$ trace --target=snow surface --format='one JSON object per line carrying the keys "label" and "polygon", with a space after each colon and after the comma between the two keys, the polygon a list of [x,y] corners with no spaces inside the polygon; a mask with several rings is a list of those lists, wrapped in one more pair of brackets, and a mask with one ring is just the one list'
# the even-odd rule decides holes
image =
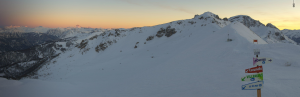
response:
{"label": "snow surface", "polygon": [[[38,79],[24,79],[17,81],[0,78],[0,96],[3,97],[256,97],[256,90],[241,90],[241,86],[248,83],[241,81],[241,77],[246,76],[245,69],[252,67],[252,58],[256,56],[253,53],[253,49],[260,49],[261,54],[258,57],[265,57],[274,59],[272,63],[264,65],[264,87],[262,90],[262,97],[299,97],[300,93],[300,78],[299,73],[300,65],[300,47],[296,45],[281,43],[268,44],[240,23],[230,23],[232,24],[221,23],[227,26],[223,27],[210,21],[216,19],[208,15],[206,20],[195,19],[181,20],[183,24],[178,24],[177,21],[165,24],[149,27],[137,28],[132,30],[128,29],[124,32],[120,33],[120,37],[111,36],[109,37],[99,35],[97,39],[89,40],[87,47],[91,49],[84,53],[79,49],[74,47],[69,51],[65,52],[42,67],[38,73],[40,75]],[[160,38],[156,37],[152,40],[146,42],[146,38],[151,35],[155,36],[156,32],[162,27],[166,27],[169,26],[176,29],[177,33],[169,37],[164,36]],[[114,43],[104,50],[97,53],[94,48],[101,43],[110,40],[118,40]],[[79,40],[88,39],[94,35],[85,35],[78,38]],[[258,39],[259,44],[252,44],[253,39]],[[228,33],[233,41],[227,43]],[[285,62],[290,62],[292,66],[285,66]],[[190,24],[189,21],[194,21],[196,24]],[[133,47],[139,42],[137,48]],[[98,34],[103,32],[96,32]]]}

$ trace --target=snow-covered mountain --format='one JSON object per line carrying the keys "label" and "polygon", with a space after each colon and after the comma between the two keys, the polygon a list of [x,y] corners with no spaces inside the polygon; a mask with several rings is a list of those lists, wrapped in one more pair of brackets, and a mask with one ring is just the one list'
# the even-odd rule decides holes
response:
{"label": "snow-covered mountain", "polygon": [[62,39],[72,37],[79,36],[86,33],[90,33],[102,31],[105,31],[105,29],[95,28],[76,28],[72,27],[64,28],[49,28],[41,27],[42,26],[34,28],[24,27],[5,27],[4,30],[0,30],[0,53],[10,51],[14,51],[27,49],[36,45],[41,44],[45,42],[52,41],[54,41],[58,39]]}
{"label": "snow-covered mountain", "polygon": [[228,19],[232,22],[237,21],[242,23],[246,26],[251,30],[258,35],[264,40],[269,43],[284,43],[297,44],[297,43],[286,36],[275,26],[270,23],[269,22],[266,26],[260,22],[251,18],[251,17],[244,15],[237,15],[239,16],[234,16]]}
{"label": "snow-covered mountain", "polygon": [[55,36],[62,38],[74,37],[75,36],[85,33],[91,33],[96,32],[105,31],[105,29],[97,28],[77,28],[70,27],[66,28],[60,28],[50,29],[45,33],[47,34]]}
{"label": "snow-covered mountain", "polygon": [[[248,84],[241,81],[241,77],[246,76],[245,69],[253,67],[253,49],[260,49],[260,57],[272,58],[273,62],[269,64],[263,65],[264,69],[264,87],[262,90],[262,97],[299,97],[299,82],[300,54],[300,46],[287,43],[269,43],[243,23],[236,21],[231,22],[226,19],[220,19],[219,16],[210,12],[206,12],[191,19],[181,20],[150,27],[140,27],[128,29],[119,29],[101,30],[91,33],[84,33],[76,36],[77,38],[73,40],[55,42],[57,47],[53,47],[54,53],[60,55],[52,59],[49,59],[39,67],[40,69],[27,78],[15,81],[0,78],[0,96],[7,97],[23,96],[26,97],[54,97],[58,96],[71,97],[132,97],[236,97],[256,97],[256,91],[241,90],[241,85]],[[258,39],[258,44],[253,44],[253,39]],[[229,37],[233,41],[227,41]],[[65,51],[60,50],[65,47]],[[67,46],[70,43],[75,44]],[[24,66],[21,63],[17,65]]]}
{"label": "snow-covered mountain", "polygon": [[79,28],[74,27],[60,28],[48,28],[40,26],[38,27],[33,28],[27,27],[5,27],[2,29],[0,29],[0,34],[1,32],[4,33],[26,33],[30,32],[41,33],[46,33],[46,34],[55,36],[61,38],[66,38],[76,36],[77,34],[86,33],[97,32],[105,30],[106,29],[96,28],[83,28],[85,27]]}
{"label": "snow-covered mountain", "polygon": [[48,28],[40,26],[38,27],[33,28],[27,27],[5,27],[1,30],[0,28],[0,33],[3,32],[31,32],[40,33],[44,33],[48,31],[48,30],[52,28]]}
{"label": "snow-covered mountain", "polygon": [[253,19],[249,16],[243,15],[238,15],[236,16],[230,17],[229,20],[230,21],[232,22],[237,21],[242,23],[249,28],[254,27],[266,26],[259,21]]}
{"label": "snow-covered mountain", "polygon": [[289,30],[286,29],[282,30],[283,34],[287,36],[291,39],[298,43],[299,46],[300,42],[300,30]]}

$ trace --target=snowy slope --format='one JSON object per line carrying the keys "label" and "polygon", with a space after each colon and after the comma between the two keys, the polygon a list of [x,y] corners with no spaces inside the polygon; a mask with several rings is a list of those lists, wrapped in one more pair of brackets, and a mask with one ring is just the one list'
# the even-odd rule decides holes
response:
{"label": "snowy slope", "polygon": [[[170,23],[149,27],[116,30],[116,29],[96,33],[78,37],[77,43],[88,43],[83,49],[72,46],[69,50],[45,65],[38,71],[39,79],[23,79],[18,81],[8,80],[0,78],[0,97],[15,97],[19,96],[30,97],[111,97],[256,97],[256,90],[241,90],[241,85],[248,84],[241,81],[241,77],[248,75],[244,73],[244,70],[252,67],[253,49],[259,48],[261,52],[260,57],[265,57],[272,58],[275,62],[264,65],[264,87],[262,90],[262,97],[298,97],[300,88],[299,66],[300,47],[295,45],[282,43],[272,44],[268,44],[261,39],[246,27],[240,23],[227,23],[222,20],[212,23],[212,21],[217,20],[212,13],[208,12],[203,14],[198,18],[176,21]],[[176,33],[169,37],[163,36],[158,38],[156,35],[160,28],[166,28],[169,26],[176,29]],[[107,48],[104,51],[96,52],[95,49],[100,43],[107,43],[112,40],[111,46],[107,44]],[[259,44],[253,44],[251,39],[259,39]],[[150,36],[154,36],[153,40],[147,41],[146,39]],[[227,42],[228,33],[233,41]],[[290,66],[285,66],[286,61],[293,64]]]}
{"label": "snowy slope", "polygon": [[238,34],[244,38],[248,40],[248,42],[253,43],[253,40],[257,40],[258,42],[255,44],[269,44],[266,42],[257,35],[244,25],[242,23],[238,22],[235,22],[231,23],[231,24],[227,26],[220,30],[223,32],[227,32],[229,33],[234,32]]}

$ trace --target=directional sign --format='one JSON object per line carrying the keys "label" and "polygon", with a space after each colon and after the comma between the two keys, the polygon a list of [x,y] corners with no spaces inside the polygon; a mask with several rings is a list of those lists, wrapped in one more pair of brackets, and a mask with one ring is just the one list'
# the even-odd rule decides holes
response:
{"label": "directional sign", "polygon": [[246,76],[241,78],[242,81],[262,81],[263,79],[263,73],[258,73],[260,74],[248,75]]}
{"label": "directional sign", "polygon": [[263,58],[257,57],[259,58],[253,58],[253,64],[254,66],[268,64],[266,63],[271,63],[273,60],[270,58]]}
{"label": "directional sign", "polygon": [[258,81],[260,82],[255,82],[243,85],[242,86],[242,90],[253,90],[262,89],[263,87],[263,81]]}
{"label": "directional sign", "polygon": [[250,69],[245,69],[245,73],[258,73],[263,72],[263,67],[261,66],[256,66],[258,67],[248,68]]}

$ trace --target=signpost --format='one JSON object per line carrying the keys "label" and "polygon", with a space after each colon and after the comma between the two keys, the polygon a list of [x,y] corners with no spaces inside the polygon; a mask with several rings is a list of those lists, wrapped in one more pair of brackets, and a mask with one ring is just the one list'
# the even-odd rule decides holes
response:
{"label": "signpost", "polygon": [[246,76],[241,78],[241,81],[263,81],[263,73],[258,73],[260,74],[248,75]]}
{"label": "signpost", "polygon": [[[246,76],[241,78],[241,81],[246,81],[244,82],[253,81],[257,81],[252,83],[251,83],[243,85],[242,86],[242,90],[257,90],[257,97],[261,97],[261,90],[263,87],[263,72],[262,74],[263,70],[263,68],[264,67],[260,66],[268,63],[271,63],[273,60],[270,58],[258,58],[258,55],[260,55],[260,50],[258,49],[254,49],[254,55],[256,55],[256,58],[253,58],[253,65],[257,67],[253,67],[251,68],[245,69],[245,73],[256,73],[258,74],[248,75]],[[253,39],[253,43],[258,41],[256,40],[256,38],[254,41]]]}
{"label": "signpost", "polygon": [[251,83],[243,85],[242,86],[242,90],[255,90],[263,88],[263,81],[260,81]]}
{"label": "signpost", "polygon": [[254,67],[247,69],[245,69],[245,73],[258,73],[263,72],[263,67],[261,66],[256,66],[258,67]]}
{"label": "signpost", "polygon": [[253,58],[253,64],[254,66],[267,64],[272,62],[273,60],[270,58],[262,58],[256,57],[258,58]]}

